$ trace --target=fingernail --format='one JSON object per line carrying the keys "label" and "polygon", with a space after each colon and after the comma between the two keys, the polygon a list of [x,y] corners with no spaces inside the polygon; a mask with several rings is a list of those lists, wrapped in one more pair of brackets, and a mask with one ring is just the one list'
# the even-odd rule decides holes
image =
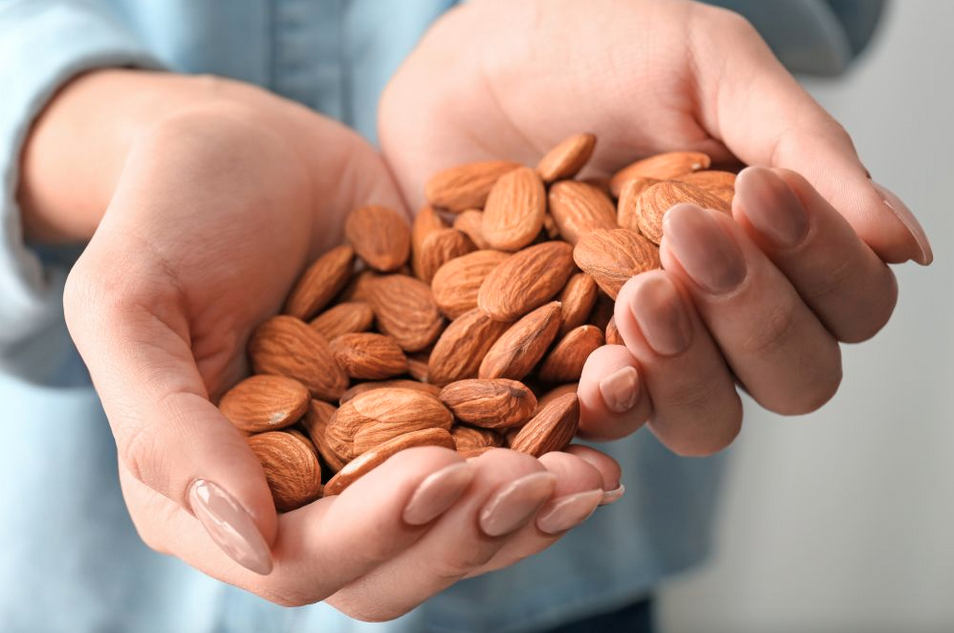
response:
{"label": "fingernail", "polygon": [[892,192],[882,185],[872,181],[873,186],[880,196],[885,204],[895,215],[905,227],[917,244],[919,251],[918,255],[912,259],[922,265],[929,265],[933,260],[933,251],[930,243],[922,226],[907,206]]}
{"label": "fingernail", "polygon": [[769,169],[760,167],[749,167],[742,171],[737,180],[737,190],[740,195],[739,206],[754,228],[774,245],[783,248],[789,248],[799,243],[809,230],[809,221],[805,209],[789,185],[779,176]]}
{"label": "fingernail", "polygon": [[557,534],[570,529],[583,522],[595,511],[603,497],[602,489],[597,489],[565,496],[554,500],[541,510],[536,523],[538,529],[549,534]]}
{"label": "fingernail", "polygon": [[213,482],[197,478],[191,486],[188,495],[193,513],[219,547],[237,563],[258,574],[267,575],[272,571],[273,564],[271,554],[267,544],[251,517],[237,501],[223,489]]}
{"label": "fingernail", "polygon": [[481,511],[479,523],[483,532],[489,536],[500,536],[511,532],[526,524],[546,501],[556,482],[556,476],[549,472],[538,472],[523,477],[509,484],[489,501]]}
{"label": "fingernail", "polygon": [[466,462],[452,465],[433,473],[424,479],[412,495],[403,513],[403,520],[410,525],[422,525],[428,523],[448,509],[460,496],[470,483],[474,475],[474,468]]}
{"label": "fingernail", "polygon": [[640,392],[638,373],[634,367],[629,366],[620,369],[606,377],[599,384],[599,389],[607,408],[617,413],[624,413],[632,409],[636,404],[639,398]]}
{"label": "fingernail", "polygon": [[691,328],[680,295],[664,272],[648,273],[637,287],[630,310],[649,346],[660,356],[674,356],[688,349],[691,335]]}
{"label": "fingernail", "polygon": [[625,487],[621,482],[618,487],[612,490],[606,491],[603,494],[602,500],[600,504],[602,506],[609,505],[619,500],[625,494]]}
{"label": "fingernail", "polygon": [[725,294],[736,288],[745,279],[746,267],[743,254],[730,235],[719,224],[714,215],[718,211],[707,211],[690,204],[678,204],[664,215],[664,234],[671,250],[687,273],[698,285],[711,294]]}

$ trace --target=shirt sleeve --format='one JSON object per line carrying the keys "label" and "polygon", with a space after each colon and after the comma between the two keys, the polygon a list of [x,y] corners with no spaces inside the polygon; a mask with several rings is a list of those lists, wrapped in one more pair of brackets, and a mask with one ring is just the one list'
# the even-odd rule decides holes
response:
{"label": "shirt sleeve", "polygon": [[158,68],[160,63],[120,25],[83,0],[0,0],[0,369],[19,373],[12,365],[30,364],[30,349],[46,347],[40,339],[62,323],[62,292],[69,265],[63,258],[44,257],[24,243],[20,213],[16,203],[19,157],[31,124],[58,88],[73,77],[85,71],[101,67],[130,66]]}

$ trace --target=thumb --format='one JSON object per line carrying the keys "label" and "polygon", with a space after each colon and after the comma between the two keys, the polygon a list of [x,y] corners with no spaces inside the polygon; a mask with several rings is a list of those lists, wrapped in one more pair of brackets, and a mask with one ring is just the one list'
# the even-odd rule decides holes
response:
{"label": "thumb", "polygon": [[216,543],[235,561],[258,574],[269,574],[273,565],[269,547],[276,537],[277,517],[263,469],[238,430],[212,405],[192,352],[185,302],[170,274],[139,253],[133,256],[113,252],[98,245],[99,232],[71,271],[63,298],[68,328],[87,366],[110,423],[122,466],[136,478],[196,516]]}
{"label": "thumb", "polygon": [[914,216],[900,200],[883,187],[874,183],[858,157],[850,136],[789,74],[750,24],[738,15],[722,10],[705,14],[706,26],[691,30],[697,36],[691,41],[703,126],[745,163],[791,169],[800,173],[845,217],[859,236],[886,262],[895,263],[912,260],[926,266],[934,259],[931,247],[923,229]]}

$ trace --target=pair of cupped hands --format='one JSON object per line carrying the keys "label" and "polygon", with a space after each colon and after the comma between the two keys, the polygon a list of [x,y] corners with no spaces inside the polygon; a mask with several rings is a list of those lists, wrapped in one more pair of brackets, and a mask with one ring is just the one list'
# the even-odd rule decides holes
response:
{"label": "pair of cupped hands", "polygon": [[621,495],[619,466],[608,456],[583,446],[537,458],[500,449],[467,461],[443,448],[417,448],[397,455],[342,493],[277,517],[260,465],[240,434],[215,408],[216,397],[246,374],[245,344],[256,325],[279,310],[292,283],[318,254],[340,242],[345,214],[364,203],[383,204],[409,212],[421,206],[426,178],[443,168],[474,160],[505,158],[533,165],[547,148],[574,132],[591,131],[599,138],[590,173],[607,174],[643,155],[674,149],[704,150],[718,165],[751,164],[739,175],[732,217],[684,204],[667,213],[661,269],[632,278],[619,294],[614,315],[626,346],[604,346],[589,357],[579,387],[582,435],[599,440],[621,439],[645,425],[665,445],[680,455],[707,455],[728,446],[740,430],[742,415],[739,388],[768,410],[786,414],[810,413],[832,397],[841,381],[840,343],[865,341],[887,323],[898,293],[889,263],[931,262],[931,249],[920,226],[898,198],[871,180],[848,135],[788,74],[749,24],[732,13],[690,3],[541,1],[472,4],[453,10],[435,24],[389,84],[379,108],[382,155],[350,130],[305,108],[251,86],[221,79],[127,70],[100,70],[77,78],[55,97],[33,129],[23,159],[20,198],[28,235],[39,242],[92,240],[70,274],[65,293],[66,322],[98,390],[117,442],[122,490],[144,542],[209,574],[281,604],[298,605],[323,600],[362,620],[394,618],[460,579],[499,569],[547,548],[597,507]]}

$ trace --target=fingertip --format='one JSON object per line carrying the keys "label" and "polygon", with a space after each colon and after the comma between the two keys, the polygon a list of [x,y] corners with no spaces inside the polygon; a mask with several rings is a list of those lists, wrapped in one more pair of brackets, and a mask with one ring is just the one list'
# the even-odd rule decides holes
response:
{"label": "fingertip", "polygon": [[650,406],[639,376],[638,363],[623,345],[606,345],[593,352],[585,363],[578,390],[581,405],[580,428],[581,435],[590,439],[605,440],[619,439],[634,432],[643,425],[648,417]]}
{"label": "fingertip", "polygon": [[618,489],[621,484],[622,471],[619,463],[607,454],[588,446],[580,444],[573,444],[564,451],[582,459],[590,464],[600,472],[602,479],[602,487],[604,491],[611,492]]}

